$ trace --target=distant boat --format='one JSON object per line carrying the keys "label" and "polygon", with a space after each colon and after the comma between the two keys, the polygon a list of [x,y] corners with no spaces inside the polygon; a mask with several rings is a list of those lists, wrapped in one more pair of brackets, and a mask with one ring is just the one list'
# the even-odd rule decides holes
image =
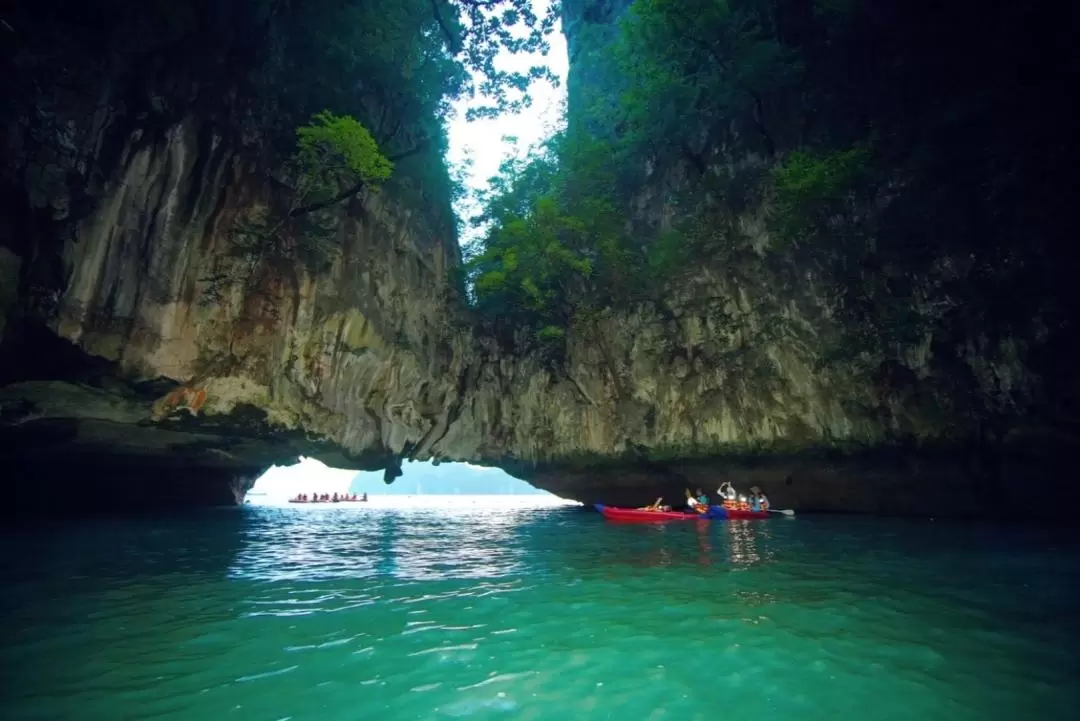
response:
{"label": "distant boat", "polygon": [[353,498],[348,498],[340,497],[336,499],[319,500],[307,499],[302,499],[298,497],[288,499],[288,503],[301,504],[324,504],[347,503],[364,503],[368,501],[366,493]]}

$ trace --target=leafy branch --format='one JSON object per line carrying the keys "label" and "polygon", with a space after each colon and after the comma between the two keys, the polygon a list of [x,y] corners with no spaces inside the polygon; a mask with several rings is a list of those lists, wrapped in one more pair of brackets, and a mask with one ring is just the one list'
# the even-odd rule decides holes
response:
{"label": "leafy branch", "polygon": [[558,78],[547,65],[534,65],[523,71],[506,71],[497,66],[496,59],[501,53],[547,55],[550,49],[549,37],[559,16],[559,3],[553,1],[542,18],[533,11],[533,0],[429,0],[433,18],[450,54],[460,58],[474,80],[469,82],[468,96],[486,98],[486,103],[469,109],[466,115],[469,120],[494,117],[504,113],[515,113],[530,106],[532,100],[527,91],[534,81],[542,80],[558,86]]}
{"label": "leafy branch", "polygon": [[296,178],[288,209],[278,214],[263,210],[250,213],[237,221],[233,237],[233,258],[239,262],[232,272],[220,270],[204,280],[209,286],[206,297],[219,299],[224,287],[237,282],[247,289],[257,270],[268,257],[290,260],[303,260],[312,269],[326,262],[337,250],[332,241],[337,220],[332,216],[322,217],[321,211],[328,210],[365,189],[375,189],[393,173],[394,162],[383,154],[369,131],[354,118],[323,111],[314,115],[310,123],[297,129],[297,145],[290,163]]}

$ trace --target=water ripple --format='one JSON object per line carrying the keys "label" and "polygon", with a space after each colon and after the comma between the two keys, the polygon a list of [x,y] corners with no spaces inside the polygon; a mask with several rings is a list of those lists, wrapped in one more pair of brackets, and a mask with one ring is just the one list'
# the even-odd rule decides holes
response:
{"label": "water ripple", "polygon": [[137,521],[25,532],[4,541],[20,553],[3,561],[4,719],[416,719],[457,718],[714,720],[719,709],[732,718],[821,720],[1072,719],[1077,707],[1077,544],[1045,531],[858,519],[801,519],[796,522],[618,526],[576,511],[467,509],[358,511],[265,509],[152,523]]}

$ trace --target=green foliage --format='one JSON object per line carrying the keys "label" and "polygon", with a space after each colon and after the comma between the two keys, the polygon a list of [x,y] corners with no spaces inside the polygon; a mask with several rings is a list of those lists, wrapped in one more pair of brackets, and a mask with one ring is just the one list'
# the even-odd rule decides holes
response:
{"label": "green foliage", "polygon": [[376,142],[369,131],[354,118],[347,116],[337,116],[325,110],[314,116],[310,124],[297,129],[297,144],[296,159],[303,173],[310,178],[310,182],[319,184],[336,181],[338,185],[361,183],[376,184],[388,178],[393,170],[393,165],[380,151]]}
{"label": "green foliage", "polygon": [[469,251],[466,267],[477,309],[507,323],[532,329],[531,336],[544,343],[559,343],[574,316],[641,290],[632,280],[644,271],[644,254],[632,246],[624,213],[620,212],[619,177],[609,144],[563,129],[529,154],[528,159],[512,158],[503,163],[486,196],[482,213],[473,220],[475,226],[486,228],[482,239]]}
{"label": "green foliage", "polygon": [[559,326],[549,325],[540,329],[537,334],[537,338],[543,342],[550,342],[561,341],[565,336],[565,330]]}
{"label": "green foliage", "polygon": [[659,234],[655,242],[650,245],[648,256],[648,266],[656,273],[663,275],[674,273],[678,268],[685,267],[690,259],[690,248],[683,233],[675,231],[669,231]]}
{"label": "green foliage", "polygon": [[[578,21],[577,77],[568,126],[528,161],[513,160],[499,170],[480,221],[485,230],[466,269],[478,310],[540,342],[558,346],[567,328],[605,308],[663,296],[707,267],[714,275],[778,282],[778,294],[802,294],[804,280],[831,302],[827,313],[835,325],[822,360],[863,369],[922,344],[951,350],[980,327],[991,340],[1039,319],[1049,328],[1071,328],[1067,309],[1080,304],[1070,257],[1070,236],[1048,208],[1067,208],[1071,160],[1065,95],[1045,91],[1066,65],[1035,60],[1016,34],[1020,26],[1036,38],[1048,27],[1035,9],[1015,4],[942,7],[928,23],[924,7],[901,0],[634,0],[616,30],[583,14]],[[1070,357],[1077,346],[1057,333],[1058,357]],[[1046,378],[1066,378],[1049,360]]]}
{"label": "green foliage", "polygon": [[[494,62],[498,55],[545,52],[558,7],[541,18],[533,12],[530,0],[402,0],[390,4],[369,0],[313,0],[303,3],[267,3],[262,0],[241,0],[237,13],[249,13],[250,28],[258,28],[259,62],[253,62],[249,75],[251,135],[274,150],[270,157],[284,161],[293,185],[288,205],[238,220],[234,233],[234,259],[224,259],[209,280],[218,286],[226,282],[249,284],[261,264],[283,261],[317,269],[333,261],[339,251],[336,205],[354,198],[359,189],[383,186],[400,202],[418,208],[435,232],[454,232],[450,202],[460,191],[460,178],[452,178],[444,160],[448,144],[446,126],[454,101],[473,98],[470,117],[488,117],[528,105],[530,84],[539,79],[555,80],[544,66],[509,72]],[[293,138],[281,131],[295,127]]]}
{"label": "green foliage", "polygon": [[706,158],[725,140],[732,125],[745,127],[744,146],[770,154],[776,152],[776,135],[780,130],[766,114],[775,99],[795,86],[801,76],[798,59],[770,32],[772,5],[754,0],[636,0],[621,22],[621,37],[612,49],[627,80],[621,106],[628,139],[641,149],[668,150]]}
{"label": "green foliage", "polygon": [[[559,2],[552,2],[543,18],[534,13],[532,0],[431,0],[440,28],[447,41],[447,48],[462,59],[473,81],[468,88],[470,96],[478,95],[487,99],[487,103],[468,109],[469,119],[491,117],[507,112],[518,112],[532,103],[527,91],[532,82],[541,79],[556,85],[558,80],[547,65],[534,65],[523,71],[505,69],[496,60],[500,53],[523,54],[541,53],[546,55],[550,48],[547,37],[553,31],[559,10]],[[454,15],[453,25],[443,21],[447,9]]]}
{"label": "green foliage", "polygon": [[[391,4],[370,0],[313,0],[307,3],[287,5],[281,18],[279,48],[273,80],[307,110],[306,116],[321,106],[356,117],[369,128],[377,141],[393,155],[418,143],[436,140],[455,100],[476,98],[470,117],[485,117],[517,110],[529,104],[528,90],[535,80],[556,81],[548,69],[540,65],[510,72],[495,64],[498,54],[546,53],[558,8],[553,6],[543,18],[533,13],[530,0],[400,0]],[[287,65],[287,58],[304,58],[304,62]]]}
{"label": "green foliage", "polygon": [[[594,79],[615,85],[617,103],[608,102],[612,87],[579,99],[575,123],[551,139],[529,162],[509,161],[499,170],[479,221],[489,229],[468,264],[478,308],[519,325],[563,328],[589,310],[663,296],[671,283],[706,259],[730,253],[738,236],[733,207],[763,196],[768,172],[751,177],[711,171],[719,150],[733,141],[733,127],[747,148],[772,156],[783,129],[771,123],[766,111],[801,78],[800,59],[772,33],[771,6],[752,0],[636,0],[612,34],[592,25],[590,42],[603,48],[593,60],[607,69]],[[653,182],[675,163],[690,165],[698,174],[676,200],[674,223],[662,228],[628,213],[645,184]],[[812,198],[799,208],[808,213]]]}
{"label": "green foliage", "polygon": [[478,306],[483,309],[509,310],[534,316],[536,323],[550,324],[568,317],[571,292],[593,273],[593,261],[579,250],[588,243],[589,226],[580,219],[562,212],[553,196],[545,195],[536,199],[532,207],[520,215],[504,215],[485,239],[482,250],[467,262],[467,268],[474,273],[475,293]]}
{"label": "green foliage", "polygon": [[[799,62],[768,32],[765,7],[753,2],[718,2],[714,0],[637,0],[612,34],[592,25],[593,61],[607,68],[600,79],[617,87],[616,103],[609,102],[611,88],[577,100],[580,109],[572,126],[555,135],[529,162],[508,161],[494,180],[480,222],[489,229],[468,263],[478,308],[522,326],[566,328],[574,316],[595,309],[664,295],[666,284],[694,265],[702,252],[713,252],[731,242],[733,221],[702,200],[717,195],[719,179],[708,177],[689,193],[675,226],[663,229],[644,224],[627,212],[645,182],[675,159],[690,159],[702,173],[734,121],[744,123],[755,147],[774,152],[772,132],[762,114],[763,105],[796,82]],[[726,197],[730,183],[718,193]]]}
{"label": "green foliage", "polygon": [[[450,203],[461,187],[448,171],[445,156],[448,145],[446,123],[452,116],[454,102],[473,99],[469,117],[496,115],[528,105],[532,82],[553,79],[541,67],[507,71],[494,64],[499,53],[545,52],[557,9],[540,18],[527,0],[401,0],[389,4],[375,0],[313,0],[303,3],[265,3],[261,0],[240,0],[261,5],[259,26],[267,34],[258,40],[260,63],[249,76],[254,92],[251,132],[274,146],[280,157],[292,157],[294,138],[275,131],[306,125],[314,113],[326,112],[339,119],[350,117],[368,131],[380,154],[393,163],[394,173],[384,181],[386,189],[402,202],[420,208],[436,232],[455,228]],[[381,175],[381,164],[350,170],[363,179],[368,172],[373,180]],[[312,197],[322,197],[334,182],[311,182]],[[362,157],[374,158],[366,141],[354,146]],[[324,176],[320,158],[309,158]]]}
{"label": "green foliage", "polygon": [[790,243],[801,243],[813,240],[845,220],[851,220],[865,204],[873,191],[868,179],[871,156],[865,145],[816,154],[805,150],[795,151],[787,155],[783,162],[774,168],[772,175],[775,192],[774,222],[779,235]]}

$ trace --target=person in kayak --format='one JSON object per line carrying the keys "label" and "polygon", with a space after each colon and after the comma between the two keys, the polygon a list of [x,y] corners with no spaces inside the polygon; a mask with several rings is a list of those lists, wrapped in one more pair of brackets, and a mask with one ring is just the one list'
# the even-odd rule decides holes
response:
{"label": "person in kayak", "polygon": [[709,508],[706,497],[704,505],[702,504],[699,498],[692,494],[689,488],[685,488],[685,493],[687,501],[687,508],[689,513],[703,514],[708,512]]}
{"label": "person in kayak", "polygon": [[721,496],[723,509],[731,510],[737,508],[737,492],[732,483],[726,481],[719,487],[718,492]]}
{"label": "person in kayak", "polygon": [[769,501],[759,487],[755,486],[750,489],[751,497],[751,510],[756,511],[767,511],[769,508]]}
{"label": "person in kayak", "polygon": [[662,497],[658,497],[654,503],[643,507],[638,508],[637,510],[648,511],[658,511],[663,510]]}

